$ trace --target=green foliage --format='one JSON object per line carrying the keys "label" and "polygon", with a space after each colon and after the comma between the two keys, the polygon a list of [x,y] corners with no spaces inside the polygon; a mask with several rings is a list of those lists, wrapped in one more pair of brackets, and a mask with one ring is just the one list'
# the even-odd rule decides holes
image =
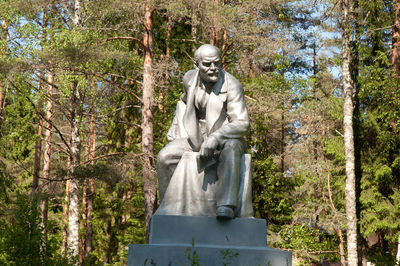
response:
{"label": "green foliage", "polygon": [[278,168],[272,159],[272,156],[263,160],[260,159],[256,160],[253,166],[253,205],[255,209],[255,216],[266,219],[270,222],[273,222],[268,226],[273,227],[273,224],[282,225],[291,219],[293,210],[292,208],[294,203],[292,198],[288,197],[288,194],[294,187],[295,182],[293,178],[283,177]]}
{"label": "green foliage", "polygon": [[103,183],[96,186],[95,191],[93,220],[92,222],[94,234],[94,251],[91,257],[87,263],[101,262],[105,256],[108,258],[108,263],[119,264],[116,262],[126,263],[128,255],[126,247],[130,244],[141,244],[145,242],[144,213],[144,196],[140,177],[134,176],[132,172],[127,174],[127,177],[119,176],[115,171],[112,179],[105,178]]}
{"label": "green foliage", "polygon": [[[52,235],[43,235],[43,228],[40,224],[40,215],[38,211],[38,198],[34,198],[17,193],[15,203],[11,205],[8,214],[0,219],[0,264],[5,265],[67,265],[67,262],[60,257],[57,252],[58,246],[56,238]],[[46,230],[50,232],[54,230],[49,222],[46,226]],[[46,245],[43,244],[46,239]]]}
{"label": "green foliage", "polygon": [[294,252],[298,252],[303,261],[302,265],[309,265],[312,263],[317,263],[323,259],[326,259],[330,261],[338,261],[339,258],[338,253],[338,246],[334,237],[330,234],[326,232],[315,229],[309,226],[301,225],[296,225],[292,226],[284,226],[280,232],[281,240],[276,243],[279,247],[286,249],[293,250]]}
{"label": "green foliage", "polygon": [[399,144],[400,138],[398,132],[399,119],[398,78],[393,76],[391,72],[391,61],[386,51],[391,48],[390,31],[377,30],[391,25],[393,20],[393,7],[391,1],[377,1],[373,3],[369,1],[361,1],[360,5],[364,11],[371,14],[366,20],[368,26],[365,41],[361,42],[359,46],[361,64],[358,80],[359,84],[358,99],[360,111],[359,120],[359,131],[362,172],[362,176],[360,180],[360,221],[361,233],[365,238],[375,233],[383,237],[376,246],[369,246],[369,259],[379,265],[394,265],[393,255],[397,250],[398,232],[400,224],[399,216],[397,212],[399,180],[398,160],[400,148]]}
{"label": "green foliage", "polygon": [[[36,118],[35,111],[30,103],[25,99],[33,96],[29,91],[31,87],[25,86],[17,90],[13,90],[15,94],[8,99],[8,103],[4,111],[7,115],[7,122],[1,124],[2,130],[2,137],[0,141],[3,148],[1,151],[3,157],[12,160],[23,162],[32,157],[32,149],[35,138],[32,118]],[[20,87],[20,84],[16,85]]]}
{"label": "green foliage", "polygon": [[194,240],[192,237],[192,246],[188,248],[185,250],[185,254],[191,266],[200,266],[199,261],[199,257],[195,249]]}
{"label": "green foliage", "polygon": [[234,258],[240,255],[239,254],[238,252],[233,252],[232,250],[228,249],[224,250],[221,250],[220,253],[221,257],[222,255],[223,265],[224,266],[226,266],[231,264],[233,258]]}

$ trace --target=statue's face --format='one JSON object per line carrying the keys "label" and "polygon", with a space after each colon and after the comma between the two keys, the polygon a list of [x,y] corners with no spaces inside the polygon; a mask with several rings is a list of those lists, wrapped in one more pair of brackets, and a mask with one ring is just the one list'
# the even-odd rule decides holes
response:
{"label": "statue's face", "polygon": [[218,50],[214,49],[212,47],[204,50],[201,54],[197,64],[201,78],[205,81],[210,83],[214,83],[218,81],[221,69],[221,59]]}

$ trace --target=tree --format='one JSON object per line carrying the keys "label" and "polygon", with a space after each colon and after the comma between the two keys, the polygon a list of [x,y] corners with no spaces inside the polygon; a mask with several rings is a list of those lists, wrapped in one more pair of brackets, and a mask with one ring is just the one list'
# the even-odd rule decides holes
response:
{"label": "tree", "polygon": [[[8,24],[6,19],[4,18],[0,21],[2,22],[1,33],[1,42],[0,53],[1,57],[5,57],[6,55],[7,42],[8,30]],[[5,101],[6,88],[3,83],[3,81],[0,81],[0,122],[1,122],[3,118],[2,117]]]}
{"label": "tree", "polygon": [[153,8],[150,1],[146,1],[144,4],[144,34],[143,38],[144,54],[143,90],[142,121],[142,153],[144,154],[143,159],[143,175],[145,202],[146,230],[148,230],[150,219],[155,210],[157,202],[157,183],[154,174],[154,162],[153,117],[154,80],[152,67],[153,57],[153,24],[152,20]]}
{"label": "tree", "polygon": [[[47,77],[46,81],[40,79],[40,84],[44,84],[43,85],[48,88],[42,92],[46,95],[47,100],[46,109],[46,116],[44,126],[45,130],[44,135],[43,165],[41,193],[42,196],[40,204],[40,207],[42,226],[45,230],[48,218],[48,192],[49,184],[51,181],[50,169],[52,148],[51,149],[52,139],[52,129],[53,113],[54,111],[53,107],[54,89],[54,74],[50,66],[48,70]],[[49,12],[47,5],[43,10],[43,17],[44,15],[43,24],[44,27],[43,32],[43,41],[42,46],[44,46],[47,41],[48,36],[47,31],[47,21],[50,16],[50,22],[51,20],[49,31],[54,31],[54,19],[55,7],[56,6],[52,5]],[[42,70],[43,72],[40,77],[44,79],[44,74],[45,70]],[[46,236],[47,232],[44,230],[43,235]],[[41,125],[39,122],[39,132]],[[39,139],[41,139],[42,135],[39,135]],[[38,107],[41,108],[41,102]],[[44,250],[46,244],[44,242]],[[43,111],[40,108],[39,112]],[[38,118],[42,120],[42,117]],[[49,38],[51,39],[51,35]]]}
{"label": "tree", "polygon": [[341,0],[342,10],[342,60],[342,79],[344,99],[343,114],[343,121],[344,139],[346,162],[346,180],[345,193],[347,228],[347,245],[348,255],[347,259],[348,265],[353,266],[358,265],[357,240],[357,227],[356,204],[355,175],[354,139],[353,126],[353,97],[354,89],[352,83],[350,70],[351,54],[351,46],[352,38],[351,34],[352,30],[352,24],[351,13],[353,12],[351,0]]}
{"label": "tree", "polygon": [[[392,48],[393,48],[391,64],[392,68],[392,75],[395,79],[399,77],[400,71],[400,1],[398,0],[393,0],[394,22],[392,29]],[[397,248],[396,261],[397,264],[400,264],[400,234],[399,232]],[[394,89],[399,89],[397,85]]]}
{"label": "tree", "polygon": [[[79,127],[79,115],[77,112],[80,106],[78,99],[78,80],[74,80],[71,82],[70,115],[71,136],[70,141],[70,160],[71,162],[69,171],[71,175],[69,190],[69,196],[68,229],[68,238],[67,245],[69,253],[69,259],[71,260],[79,255],[79,187],[78,189],[79,181],[76,175],[76,171],[80,163],[80,147],[81,143]],[[75,0],[74,5],[73,30],[78,30],[82,22],[82,16],[83,0]]]}
{"label": "tree", "polygon": [[397,0],[393,0],[392,4],[393,4],[394,21],[392,29],[392,59],[391,57],[392,72],[394,72],[394,75],[398,75],[400,72],[400,2]]}

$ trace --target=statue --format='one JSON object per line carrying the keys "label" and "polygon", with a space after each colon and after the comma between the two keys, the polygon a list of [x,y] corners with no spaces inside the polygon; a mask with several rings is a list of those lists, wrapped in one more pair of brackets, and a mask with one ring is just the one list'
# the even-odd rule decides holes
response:
{"label": "statue", "polygon": [[270,248],[266,246],[266,220],[254,218],[251,200],[251,156],[246,153],[246,144],[243,138],[249,128],[249,119],[242,86],[233,76],[221,69],[221,55],[219,49],[207,43],[196,50],[194,58],[196,68],[187,72],[183,78],[184,92],[178,102],[173,123],[167,135],[171,141],[159,152],[157,160],[157,170],[161,203],[151,220],[149,241],[149,245],[130,245],[129,250],[128,265],[183,265],[191,262],[191,257],[187,255],[188,250],[197,256],[199,265],[226,265],[226,251],[233,251],[236,255],[228,257],[230,265],[292,265],[290,252]]}
{"label": "statue", "polygon": [[157,170],[160,200],[164,200],[166,191],[177,166],[185,152],[198,152],[197,161],[197,167],[199,172],[203,171],[212,165],[216,168],[219,184],[216,194],[216,217],[223,219],[232,219],[235,215],[234,209],[238,207],[239,187],[239,180],[241,168],[241,157],[246,151],[246,144],[243,137],[249,129],[249,119],[242,86],[238,80],[221,68],[221,54],[218,48],[208,43],[199,47],[194,54],[195,69],[188,71],[183,78],[184,91],[177,105],[176,113],[171,127],[167,135],[170,142],[159,152],[157,160]]}

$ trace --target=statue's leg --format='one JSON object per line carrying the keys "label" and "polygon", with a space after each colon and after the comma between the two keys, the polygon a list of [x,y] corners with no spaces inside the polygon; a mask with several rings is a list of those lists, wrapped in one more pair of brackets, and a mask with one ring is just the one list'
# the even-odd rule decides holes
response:
{"label": "statue's leg", "polygon": [[[239,184],[240,178],[240,162],[242,154],[245,152],[246,145],[244,139],[229,139],[224,142],[219,158],[218,173],[218,177],[220,180],[219,188],[217,194],[217,216],[223,216],[227,216],[227,218],[233,218],[233,209],[237,207],[238,205]],[[224,212],[228,213],[225,215]]]}
{"label": "statue's leg", "polygon": [[176,139],[169,143],[158,153],[157,160],[157,174],[159,186],[159,191],[160,201],[162,201],[167,188],[171,178],[182,156],[185,151],[192,151],[192,150],[186,138],[182,138],[180,139]]}

